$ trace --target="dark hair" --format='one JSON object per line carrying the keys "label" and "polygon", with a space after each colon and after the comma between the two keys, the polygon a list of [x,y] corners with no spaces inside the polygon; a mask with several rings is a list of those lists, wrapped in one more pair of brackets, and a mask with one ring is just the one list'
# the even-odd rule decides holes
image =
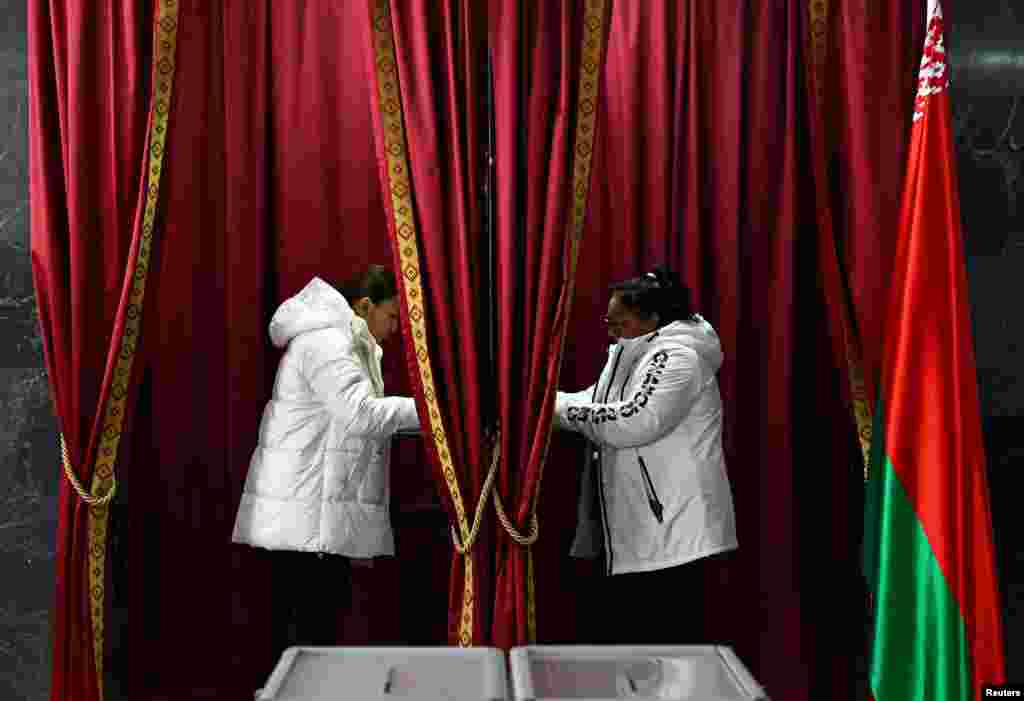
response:
{"label": "dark hair", "polygon": [[397,296],[397,282],[393,271],[385,266],[373,264],[368,266],[362,273],[341,285],[339,290],[350,304],[354,304],[359,298],[368,297],[375,305]]}
{"label": "dark hair", "polygon": [[611,289],[613,293],[618,293],[626,306],[646,320],[657,314],[661,326],[679,320],[687,320],[693,317],[694,313],[691,307],[689,288],[681,284],[673,272],[663,265],[657,267],[641,276],[612,285]]}

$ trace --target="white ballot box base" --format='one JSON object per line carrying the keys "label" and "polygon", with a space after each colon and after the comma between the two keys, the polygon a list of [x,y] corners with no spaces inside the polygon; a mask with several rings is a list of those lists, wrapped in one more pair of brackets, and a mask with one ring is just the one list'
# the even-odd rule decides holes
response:
{"label": "white ballot box base", "polygon": [[729,647],[717,646],[529,646],[511,649],[509,659],[513,698],[522,701],[544,701],[621,699],[626,698],[662,699],[676,701],[769,701],[764,691]]}
{"label": "white ballot box base", "polygon": [[416,648],[370,647],[293,647],[285,651],[267,683],[255,696],[257,701],[363,701],[506,701],[508,694],[505,657],[500,650],[488,648],[426,647]]}

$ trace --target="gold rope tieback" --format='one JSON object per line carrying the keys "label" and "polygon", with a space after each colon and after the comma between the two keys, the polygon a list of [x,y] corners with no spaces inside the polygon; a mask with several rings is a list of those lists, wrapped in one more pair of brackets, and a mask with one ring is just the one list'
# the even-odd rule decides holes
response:
{"label": "gold rope tieback", "polygon": [[84,502],[93,507],[103,506],[109,503],[113,498],[116,492],[117,486],[116,476],[111,475],[111,486],[108,492],[100,496],[95,496],[90,494],[85,490],[72,470],[66,443],[62,433],[59,436],[62,456],[64,473],[75,491]]}
{"label": "gold rope tieback", "polygon": [[494,490],[492,495],[496,511],[500,521],[508,534],[515,542],[522,546],[527,547],[531,546],[537,541],[539,534],[539,521],[536,510],[536,502],[530,514],[530,532],[526,537],[519,533],[505,511],[499,495],[498,490]]}
{"label": "gold rope tieback", "polygon": [[500,431],[496,431],[494,439],[494,448],[492,454],[491,463],[476,507],[472,526],[464,542],[460,541],[454,525],[450,526],[454,547],[458,553],[464,555],[471,550],[478,535],[482,519],[483,511],[486,506],[488,496],[493,488],[493,484],[497,474],[497,470],[500,460]]}
{"label": "gold rope tieback", "polygon": [[510,537],[521,546],[531,546],[537,541],[539,534],[539,520],[536,513],[536,507],[532,510],[530,518],[530,533],[526,536],[521,535],[506,513],[500,498],[498,490],[493,488],[500,461],[500,430],[495,435],[491,463],[475,511],[473,523],[465,542],[461,542],[454,526],[451,526],[452,540],[457,553],[465,555],[471,550],[479,533],[483,512],[486,507],[488,496],[492,496],[494,504],[499,520]]}

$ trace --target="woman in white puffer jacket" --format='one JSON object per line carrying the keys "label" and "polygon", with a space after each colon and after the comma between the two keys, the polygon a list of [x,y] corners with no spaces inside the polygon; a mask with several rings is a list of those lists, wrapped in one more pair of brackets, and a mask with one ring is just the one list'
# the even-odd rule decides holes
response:
{"label": "woman in white puffer jacket", "polygon": [[395,275],[383,266],[371,266],[342,292],[316,277],[295,296],[285,301],[275,313],[268,329],[274,346],[287,348],[278,368],[272,397],[265,407],[231,540],[271,551],[274,582],[275,655],[290,644],[329,645],[336,643],[338,615],[348,600],[350,583],[349,558],[371,558],[395,553],[389,514],[389,471],[390,437],[398,431],[420,427],[413,398],[385,396],[381,372],[382,343],[398,329],[399,313]]}
{"label": "woman in white puffer jacket", "polygon": [[614,343],[597,383],[581,393],[557,393],[555,415],[557,426],[584,434],[590,443],[581,486],[578,527],[572,555],[585,558],[602,557],[606,575],[592,619],[601,621],[597,642],[646,643],[698,642],[710,632],[702,617],[704,576],[720,567],[721,554],[737,548],[733,501],[722,448],[723,407],[715,375],[722,362],[721,344],[712,326],[690,309],[689,293],[668,270],[661,268],[613,287],[606,320]]}

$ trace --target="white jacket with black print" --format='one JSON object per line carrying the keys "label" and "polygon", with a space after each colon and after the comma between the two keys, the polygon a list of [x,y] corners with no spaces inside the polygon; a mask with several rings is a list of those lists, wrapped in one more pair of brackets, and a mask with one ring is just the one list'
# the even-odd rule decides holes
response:
{"label": "white jacket with black print", "polygon": [[413,398],[384,396],[381,369],[381,350],[362,319],[356,316],[341,293],[317,277],[278,308],[268,329],[274,346],[287,348],[278,368],[272,398],[265,407],[231,540],[273,550],[291,550],[338,554],[359,559],[394,554],[394,541],[389,516],[389,467],[390,437],[399,430],[418,428],[419,422]]}
{"label": "white jacket with black print", "polygon": [[579,522],[572,554],[579,557],[595,557],[603,550],[609,574],[648,571],[675,566],[737,547],[734,508],[722,450],[723,411],[716,375],[722,361],[721,345],[713,327],[697,315],[690,321],[675,321],[647,335],[614,343],[597,384],[577,394],[558,392],[555,414],[558,426],[584,434],[592,444],[581,486]]}

